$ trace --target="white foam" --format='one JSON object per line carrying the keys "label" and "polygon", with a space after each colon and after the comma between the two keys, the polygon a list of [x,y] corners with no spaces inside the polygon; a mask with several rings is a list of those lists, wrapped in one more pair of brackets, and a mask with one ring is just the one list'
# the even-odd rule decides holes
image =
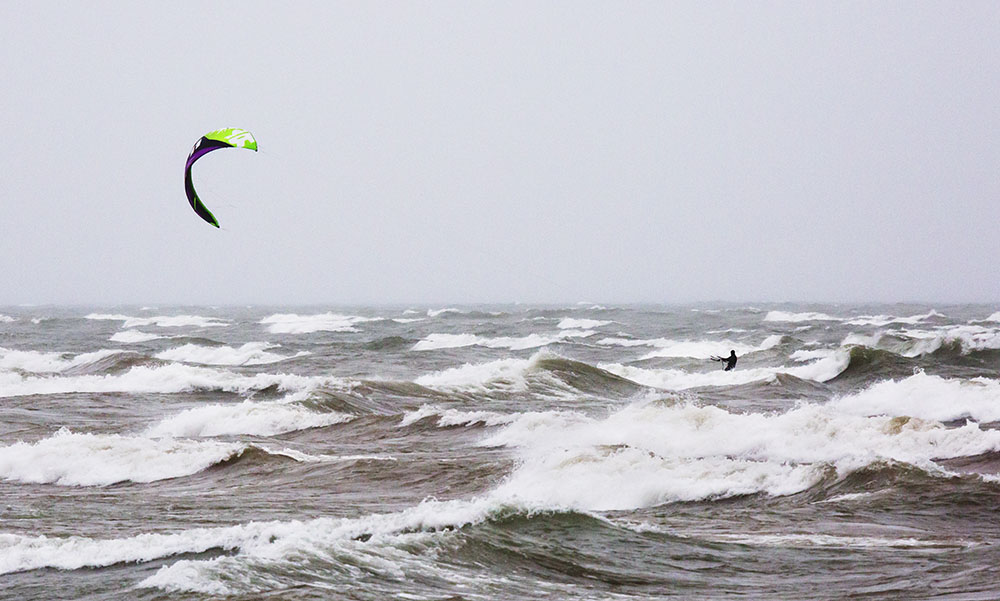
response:
{"label": "white foam", "polygon": [[581,319],[566,317],[561,320],[557,326],[559,329],[580,329],[585,330],[597,328],[614,323],[610,321],[606,321],[589,319]]}
{"label": "white foam", "polygon": [[125,321],[132,318],[126,315],[120,314],[110,314],[92,313],[85,316],[84,319],[93,320]]}
{"label": "white foam", "polygon": [[136,330],[125,330],[113,334],[108,340],[125,344],[135,344],[163,338],[165,336],[143,332]]}
{"label": "white foam", "polygon": [[813,312],[808,312],[796,313],[781,311],[769,311],[765,316],[763,321],[770,322],[790,322],[794,323],[808,321],[840,321],[841,318],[831,316],[823,313]]}
{"label": "white foam", "polygon": [[477,345],[479,341],[485,339],[473,334],[440,334],[430,334],[422,340],[415,344],[412,350],[422,351],[423,350],[432,350],[450,348],[458,348]]}
{"label": "white foam", "polygon": [[560,507],[584,510],[629,510],[673,501],[698,500],[759,493],[782,495],[800,492],[820,482],[828,465],[846,474],[878,461],[900,461],[932,469],[934,458],[968,456],[1000,449],[1000,431],[982,430],[972,423],[960,428],[945,428],[939,422],[883,416],[868,417],[842,413],[839,408],[807,404],[778,415],[730,413],[720,408],[687,404],[637,403],[603,418],[551,413],[526,415],[482,440],[484,445],[516,448],[521,463],[495,494],[531,506]]}
{"label": "white foam", "polygon": [[829,404],[841,411],[857,415],[873,415],[906,416],[939,421],[950,421],[968,418],[983,422],[1000,421],[1000,381],[982,378],[974,378],[970,380],[949,379],[920,372],[900,381],[890,380],[879,382],[858,393],[834,399]]}
{"label": "white foam", "polygon": [[[499,511],[628,510],[679,500],[702,500],[748,494],[784,495],[802,491],[824,479],[831,467],[843,475],[878,461],[899,461],[932,468],[934,458],[972,455],[1000,449],[1000,431],[982,431],[975,424],[949,429],[925,420],[858,416],[839,412],[836,407],[806,404],[781,414],[743,414],[685,403],[635,403],[601,418],[566,412],[522,414],[495,428],[480,444],[507,447],[518,457],[517,468],[493,490],[472,500],[426,501],[400,512],[351,518],[256,523],[100,540],[80,537],[54,538],[0,534],[0,573],[43,568],[73,569],[161,559],[185,553],[226,550],[232,554],[207,560],[182,560],[166,565],[139,585],[171,592],[191,592],[216,595],[253,594],[282,587],[280,567],[298,565],[313,558],[339,558],[330,566],[364,566],[364,572],[390,575],[401,580],[443,567],[412,547],[449,536],[448,530],[482,522]],[[910,544],[907,539],[855,539],[781,533],[782,539],[769,539],[766,532],[761,544],[849,546],[901,546]],[[347,572],[330,574],[334,581],[349,577]],[[273,575],[262,579],[247,577],[264,571]]]}
{"label": "white foam", "polygon": [[0,323],[11,323],[15,321],[16,321],[16,319],[10,316],[2,314],[0,314]]}
{"label": "white foam", "polygon": [[28,351],[13,350],[0,347],[0,369],[14,369],[34,373],[57,373],[75,367],[94,362],[109,356],[121,353],[120,351],[105,349],[73,356],[68,353]]}
{"label": "white foam", "polygon": [[212,404],[186,410],[176,415],[164,419],[148,428],[144,434],[151,437],[199,437],[229,435],[249,435],[268,436],[311,428],[328,426],[353,420],[354,416],[343,413],[314,411],[300,404],[287,401],[257,402],[246,400],[240,403],[231,405]]}
{"label": "white foam", "polygon": [[470,412],[447,408],[442,408],[432,405],[423,405],[415,411],[408,411],[404,415],[398,427],[405,427],[429,417],[437,418],[438,427],[467,426],[478,424],[483,424],[489,426],[507,424],[517,418],[511,415],[487,411],[476,411]]}
{"label": "white foam", "polygon": [[412,351],[423,351],[465,347],[477,345],[489,348],[505,348],[513,350],[523,350],[537,348],[564,341],[570,338],[583,338],[591,336],[596,332],[589,330],[578,330],[568,329],[559,332],[545,335],[533,333],[523,337],[500,337],[492,338],[471,334],[457,334],[435,333],[430,334],[413,346]]}
{"label": "white foam", "polygon": [[418,377],[415,381],[419,385],[438,390],[446,391],[505,394],[531,392],[536,395],[553,399],[571,398],[580,393],[547,370],[539,368],[538,362],[545,359],[559,359],[558,355],[543,350],[536,353],[527,359],[507,358],[479,364],[467,364]]}
{"label": "white foam", "polygon": [[[948,327],[941,330],[944,342],[959,341],[964,353],[987,350],[1000,350],[1000,328],[989,328],[971,325],[958,326]],[[914,336],[914,332],[906,331],[908,335]]]}
{"label": "white foam", "polygon": [[241,453],[246,447],[239,444],[205,441],[161,439],[113,434],[74,433],[64,428],[50,437],[31,444],[21,442],[0,448],[0,477],[18,482],[84,486],[102,486],[125,481],[147,482],[190,475]]}
{"label": "white foam", "polygon": [[884,315],[867,316],[859,316],[846,321],[845,323],[849,325],[870,326],[882,327],[888,325],[896,323],[914,325],[934,317],[945,317],[933,309],[929,313],[907,317],[896,317]]}
{"label": "white foam", "polygon": [[913,538],[892,538],[861,536],[847,536],[823,534],[772,534],[712,533],[703,537],[709,540],[747,545],[770,547],[799,548],[821,547],[834,548],[890,548],[913,547],[934,548],[939,547],[952,548],[957,546],[966,547],[970,545],[964,541],[938,540],[924,540]]}
{"label": "white foam", "polygon": [[880,331],[867,335],[853,333],[847,336],[842,344],[845,346],[854,344],[887,350],[906,357],[914,357],[934,353],[946,344],[958,343],[963,353],[967,353],[986,350],[1000,350],[1000,328],[986,327],[978,325],[958,325],[956,326],[944,326],[931,330],[906,329],[889,333]]}
{"label": "white foam", "polygon": [[990,316],[985,319],[985,321],[1000,322],[1000,312],[997,312],[990,315]]}
{"label": "white foam", "polygon": [[268,325],[268,331],[272,333],[297,334],[304,334],[322,331],[337,332],[358,332],[354,325],[365,322],[376,321],[381,318],[370,318],[358,316],[344,315],[327,312],[320,314],[309,315],[287,314],[276,314],[263,318],[259,323]]}
{"label": "white foam", "polygon": [[635,347],[640,346],[665,347],[675,343],[674,341],[662,338],[654,339],[634,339],[615,337],[607,337],[597,341],[597,345],[610,346]]}
{"label": "white foam", "polygon": [[735,350],[738,356],[764,351],[773,348],[781,343],[782,336],[778,335],[767,336],[761,344],[755,346],[729,340],[717,341],[677,341],[667,340],[656,341],[657,350],[644,355],[641,359],[668,357],[674,358],[683,357],[706,359],[720,355],[728,355],[727,350]]}
{"label": "white foam", "polygon": [[[496,503],[486,500],[440,502],[430,500],[398,513],[372,515],[359,518],[320,518],[307,521],[257,522],[218,528],[195,528],[172,533],[150,533],[115,539],[95,539],[77,536],[55,537],[0,534],[0,574],[43,568],[70,570],[88,567],[101,567],[128,562],[146,562],[187,553],[201,553],[214,549],[236,552],[233,556],[204,560],[180,560],[164,567],[138,585],[173,592],[194,592],[218,595],[259,593],[281,585],[265,576],[261,563],[299,565],[305,557],[347,556],[352,566],[363,566],[366,571],[386,574],[401,580],[409,573],[441,569],[422,554],[412,552],[412,545],[437,535],[425,531],[458,527],[481,522],[497,509]],[[463,575],[449,574],[450,581],[462,582]],[[364,535],[366,541],[354,540]]]}
{"label": "white foam", "polygon": [[281,346],[262,342],[249,342],[237,348],[226,346],[204,346],[189,344],[169,349],[156,355],[157,359],[211,365],[258,365],[274,363],[309,354],[303,351],[294,355],[288,356],[267,352],[267,349],[272,349]]}
{"label": "white foam", "polygon": [[399,461],[395,457],[388,455],[333,455],[327,454],[313,455],[289,448],[273,449],[260,445],[259,447],[270,455],[287,457],[302,463],[334,463],[364,461],[388,461],[392,462]]}
{"label": "white foam", "polygon": [[227,321],[214,318],[210,318],[194,315],[160,316],[148,317],[135,317],[119,314],[106,314],[90,313],[84,319],[99,320],[118,320],[123,321],[123,327],[127,328],[147,326],[168,327],[224,327],[230,325]]}
{"label": "white foam", "polygon": [[790,360],[801,362],[806,362],[829,358],[837,353],[837,350],[831,349],[801,349],[792,353],[789,357]]}
{"label": "white foam", "polygon": [[734,386],[760,381],[774,381],[778,374],[788,374],[802,379],[824,382],[831,380],[844,371],[850,363],[850,356],[844,349],[833,352],[817,354],[820,359],[806,365],[740,369],[725,371],[720,369],[708,372],[691,372],[679,369],[650,369],[613,363],[609,364],[599,364],[600,368],[643,385],[670,390],[681,390],[690,388],[712,386]]}
{"label": "white foam", "polygon": [[81,392],[181,393],[196,390],[208,390],[238,393],[242,394],[275,386],[281,391],[300,392],[324,385],[341,385],[343,381],[333,378],[300,376],[288,374],[267,374],[243,375],[216,369],[179,364],[171,364],[163,366],[136,366],[121,374],[109,375],[91,375],[60,377],[40,377],[0,372],[0,398],[38,394],[55,394]]}

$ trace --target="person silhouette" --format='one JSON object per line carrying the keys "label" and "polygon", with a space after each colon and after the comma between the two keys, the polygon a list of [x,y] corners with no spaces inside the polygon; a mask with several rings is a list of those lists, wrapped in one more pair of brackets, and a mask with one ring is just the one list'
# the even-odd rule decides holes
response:
{"label": "person silhouette", "polygon": [[711,359],[717,361],[725,363],[724,371],[729,371],[735,368],[738,359],[736,355],[735,350],[731,350],[729,357],[712,356]]}

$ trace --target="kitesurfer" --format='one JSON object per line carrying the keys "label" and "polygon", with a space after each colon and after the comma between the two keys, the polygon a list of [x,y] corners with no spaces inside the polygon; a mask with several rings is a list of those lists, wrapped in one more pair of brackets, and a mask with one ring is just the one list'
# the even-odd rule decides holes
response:
{"label": "kitesurfer", "polygon": [[726,364],[724,371],[728,371],[733,370],[737,362],[737,358],[735,350],[731,350],[731,354],[727,357],[713,356],[711,358],[712,360],[722,362]]}

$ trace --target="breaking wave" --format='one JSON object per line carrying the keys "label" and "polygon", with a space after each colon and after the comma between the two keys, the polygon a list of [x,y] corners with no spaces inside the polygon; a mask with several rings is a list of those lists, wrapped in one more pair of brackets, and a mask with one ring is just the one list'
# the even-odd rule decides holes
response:
{"label": "breaking wave", "polygon": [[567,329],[556,333],[548,334],[531,334],[521,337],[497,337],[493,338],[470,334],[456,334],[432,333],[414,345],[412,351],[424,351],[465,347],[470,346],[481,346],[489,348],[506,348],[512,350],[521,350],[537,348],[561,342],[573,338],[585,338],[593,335],[595,331]]}
{"label": "breaking wave", "polygon": [[283,334],[305,334],[323,331],[334,332],[354,332],[358,331],[355,325],[361,323],[372,321],[377,321],[381,318],[370,318],[358,316],[342,315],[328,312],[321,314],[308,315],[288,314],[276,314],[263,318],[259,323],[267,325],[269,332]]}

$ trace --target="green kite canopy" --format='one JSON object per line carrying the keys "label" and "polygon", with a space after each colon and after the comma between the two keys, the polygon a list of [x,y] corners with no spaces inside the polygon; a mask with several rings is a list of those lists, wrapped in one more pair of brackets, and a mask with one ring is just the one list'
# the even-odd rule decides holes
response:
{"label": "green kite canopy", "polygon": [[247,130],[234,128],[229,128],[212,131],[206,134],[195,144],[187,159],[185,169],[185,191],[192,208],[202,219],[218,228],[220,224],[199,198],[194,188],[192,180],[192,167],[195,162],[207,153],[222,148],[244,148],[257,151],[257,142],[251,133]]}

